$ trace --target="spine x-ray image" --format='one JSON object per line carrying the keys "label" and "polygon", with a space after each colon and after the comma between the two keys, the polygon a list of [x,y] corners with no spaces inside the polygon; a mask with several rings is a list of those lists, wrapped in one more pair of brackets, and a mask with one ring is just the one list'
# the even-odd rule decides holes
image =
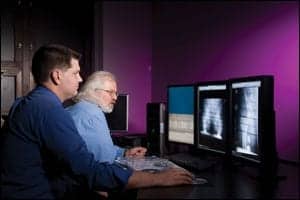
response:
{"label": "spine x-ray image", "polygon": [[257,155],[258,151],[258,87],[247,87],[245,88],[239,88],[235,89],[233,93],[234,107],[234,127],[236,146],[237,144],[236,151],[238,152],[250,154]]}

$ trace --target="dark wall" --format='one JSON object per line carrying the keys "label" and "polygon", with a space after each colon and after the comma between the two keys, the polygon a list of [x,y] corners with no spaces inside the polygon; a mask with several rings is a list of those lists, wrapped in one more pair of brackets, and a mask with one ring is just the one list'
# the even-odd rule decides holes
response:
{"label": "dark wall", "polygon": [[81,67],[81,73],[84,79],[93,69],[92,66],[92,51],[93,29],[93,5],[92,1],[88,3],[79,2],[61,1],[53,0],[51,1],[33,1],[32,7],[28,9],[29,23],[29,27],[30,31],[33,36],[32,41],[36,49],[46,43],[59,43],[70,47],[78,51],[82,54]]}

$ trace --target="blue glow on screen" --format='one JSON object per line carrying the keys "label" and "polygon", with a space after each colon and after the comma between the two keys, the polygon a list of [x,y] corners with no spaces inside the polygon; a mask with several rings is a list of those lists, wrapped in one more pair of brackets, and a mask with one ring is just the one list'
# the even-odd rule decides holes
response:
{"label": "blue glow on screen", "polygon": [[192,86],[179,86],[175,87],[169,87],[169,103],[168,105],[169,113],[186,114],[193,114],[194,112],[194,87]]}

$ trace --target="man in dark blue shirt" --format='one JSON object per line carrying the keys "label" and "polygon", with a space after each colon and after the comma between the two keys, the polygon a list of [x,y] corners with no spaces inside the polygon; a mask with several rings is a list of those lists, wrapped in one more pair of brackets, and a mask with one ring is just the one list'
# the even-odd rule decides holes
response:
{"label": "man in dark blue shirt", "polygon": [[64,109],[61,103],[77,94],[79,84],[82,80],[79,73],[80,69],[79,62],[80,54],[66,47],[59,45],[48,45],[40,48],[35,54],[32,61],[32,73],[36,83],[37,87],[26,96],[16,100],[12,106],[7,120],[4,125],[4,132],[1,139],[1,198],[24,198],[28,199],[37,198],[61,198],[66,197],[66,193],[74,191],[74,184],[91,191],[119,191],[126,189],[153,186],[165,186],[191,183],[192,177],[190,173],[184,170],[172,169],[155,174],[144,172],[134,172],[131,170],[114,164],[100,163],[96,161],[91,153],[89,153],[85,144],[78,132],[70,115]]}

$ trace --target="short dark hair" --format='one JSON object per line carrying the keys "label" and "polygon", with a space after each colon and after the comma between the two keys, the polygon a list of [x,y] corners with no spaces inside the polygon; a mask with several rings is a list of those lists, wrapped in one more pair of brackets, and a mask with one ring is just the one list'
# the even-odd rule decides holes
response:
{"label": "short dark hair", "polygon": [[49,44],[41,47],[36,51],[33,57],[32,62],[32,73],[36,84],[40,84],[48,80],[50,76],[49,75],[51,70],[55,68],[59,68],[62,69],[71,67],[70,62],[72,57],[78,60],[79,60],[81,56],[81,54],[65,46],[56,44]]}

